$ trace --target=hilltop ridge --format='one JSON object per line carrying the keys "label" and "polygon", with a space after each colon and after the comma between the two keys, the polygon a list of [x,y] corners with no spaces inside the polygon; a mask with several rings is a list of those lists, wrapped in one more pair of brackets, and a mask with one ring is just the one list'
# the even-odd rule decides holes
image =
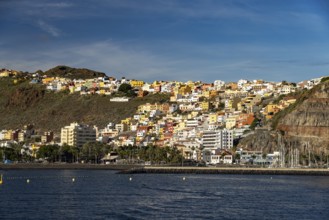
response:
{"label": "hilltop ridge", "polygon": [[48,77],[52,77],[54,76],[72,79],[85,79],[101,77],[105,77],[106,75],[105,73],[92,70],[84,68],[73,68],[68,66],[60,65],[43,72],[41,71],[36,71],[42,75],[47,75]]}

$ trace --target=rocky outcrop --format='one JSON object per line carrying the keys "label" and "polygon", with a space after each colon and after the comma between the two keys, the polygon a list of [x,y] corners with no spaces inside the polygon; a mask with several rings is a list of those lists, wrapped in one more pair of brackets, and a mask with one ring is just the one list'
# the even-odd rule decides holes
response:
{"label": "rocky outcrop", "polygon": [[278,123],[277,130],[284,132],[284,137],[288,140],[292,140],[300,146],[294,146],[305,150],[306,145],[314,147],[315,150],[320,151],[324,149],[329,149],[329,83],[327,82],[317,86],[311,90],[309,95],[304,101],[297,105],[293,111],[283,117]]}
{"label": "rocky outcrop", "polygon": [[317,155],[329,155],[329,82],[324,82],[315,87],[311,90],[300,94],[297,98],[297,102],[293,106],[281,113],[280,118],[276,118],[276,128],[270,131],[262,130],[255,131],[254,134],[248,136],[240,141],[239,146],[255,150],[262,150],[266,152],[280,151],[283,147],[286,153],[296,148],[301,155],[307,155],[311,152]]}
{"label": "rocky outcrop", "polygon": [[256,129],[255,132],[247,136],[240,141],[239,146],[245,149],[253,150],[262,151],[265,153],[272,152],[276,150],[277,150],[278,142],[277,133],[273,131],[270,131],[266,129]]}

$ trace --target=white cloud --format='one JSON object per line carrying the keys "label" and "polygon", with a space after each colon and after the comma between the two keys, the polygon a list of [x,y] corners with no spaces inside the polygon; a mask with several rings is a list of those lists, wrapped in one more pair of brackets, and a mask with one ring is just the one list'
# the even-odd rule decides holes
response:
{"label": "white cloud", "polygon": [[41,28],[41,29],[54,37],[59,37],[60,35],[60,30],[53,26],[41,20],[40,19],[37,23],[38,27]]}
{"label": "white cloud", "polygon": [[[46,70],[58,65],[65,65],[82,68],[87,68],[103,72],[109,75],[119,78],[123,76],[133,79],[141,79],[150,82],[157,80],[178,80],[182,81],[195,80],[199,80],[207,82],[211,82],[216,79],[220,79],[226,81],[235,81],[241,78],[253,79],[258,78],[275,81],[279,80],[298,81],[309,78],[313,78],[314,74],[321,75],[325,75],[326,63],[321,66],[317,63],[317,68],[314,67],[314,63],[307,62],[307,57],[303,56],[305,50],[317,55],[313,60],[319,62],[325,62],[327,59],[321,59],[327,50],[321,45],[310,45],[303,48],[293,46],[282,48],[283,47],[251,45],[250,44],[228,45],[221,44],[206,46],[197,46],[199,45],[177,43],[177,45],[163,42],[162,47],[176,52],[167,54],[159,54],[148,49],[142,46],[138,46],[137,42],[120,42],[108,40],[91,43],[80,43],[65,45],[55,48],[51,48],[44,50],[37,49],[31,53],[28,51],[23,51],[12,53],[10,51],[0,52],[0,65],[7,68],[30,71],[34,71],[38,69]],[[302,54],[297,57],[296,54]]]}
{"label": "white cloud", "polygon": [[56,8],[68,8],[74,6],[72,3],[63,2],[60,2],[56,3],[50,3],[40,4],[39,7],[43,7]]}

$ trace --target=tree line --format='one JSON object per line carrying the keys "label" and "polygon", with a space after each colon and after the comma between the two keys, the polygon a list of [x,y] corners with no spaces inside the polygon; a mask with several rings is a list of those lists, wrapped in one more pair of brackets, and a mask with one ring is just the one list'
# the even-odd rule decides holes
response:
{"label": "tree line", "polygon": [[142,147],[129,145],[129,146],[114,147],[100,142],[88,142],[80,148],[74,146],[70,146],[65,144],[61,146],[56,144],[50,145],[41,145],[39,149],[35,152],[25,148],[23,144],[14,144],[10,147],[0,149],[0,158],[13,161],[24,162],[45,161],[52,163],[59,162],[75,163],[76,162],[96,163],[97,164],[102,162],[101,159],[110,153],[113,154],[118,155],[118,158],[128,163],[137,163],[145,161],[158,164],[163,163],[177,163],[181,162],[183,158],[180,151],[175,147],[160,147],[151,145]]}

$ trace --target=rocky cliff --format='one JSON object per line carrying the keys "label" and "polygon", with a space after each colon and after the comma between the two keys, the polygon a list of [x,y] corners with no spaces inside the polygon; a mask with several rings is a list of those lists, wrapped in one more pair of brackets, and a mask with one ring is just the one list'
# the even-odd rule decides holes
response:
{"label": "rocky cliff", "polygon": [[255,150],[259,150],[263,149],[266,153],[284,148],[286,152],[297,149],[300,154],[306,156],[312,152],[312,154],[317,155],[318,159],[323,156],[329,154],[329,81],[320,84],[308,91],[304,91],[297,95],[297,102],[293,105],[280,113],[280,115],[269,122],[274,124],[272,130],[256,130],[254,134],[248,136],[239,143],[239,146]]}

